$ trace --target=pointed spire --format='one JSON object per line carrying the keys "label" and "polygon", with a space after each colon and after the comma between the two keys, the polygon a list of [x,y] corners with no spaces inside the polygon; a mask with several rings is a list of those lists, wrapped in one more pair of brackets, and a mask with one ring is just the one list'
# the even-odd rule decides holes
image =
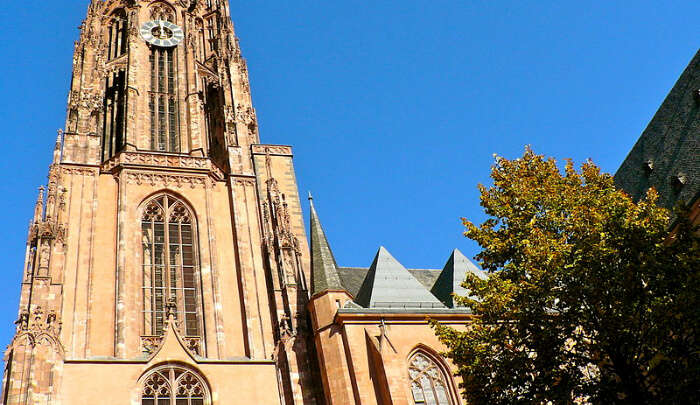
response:
{"label": "pointed spire", "polygon": [[456,294],[462,296],[467,296],[470,294],[468,290],[464,289],[461,285],[466,278],[468,273],[473,274],[480,278],[486,278],[486,274],[475,265],[461,252],[456,248],[450,256],[441,273],[430,291],[448,307],[455,307],[455,305],[452,294]]}
{"label": "pointed spire", "polygon": [[444,306],[402,265],[382,246],[377,253],[357,296],[355,302],[367,308],[440,308]]}
{"label": "pointed spire", "polygon": [[310,228],[312,279],[312,294],[316,294],[328,290],[345,290],[341,282],[337,269],[337,265],[316,211],[310,194],[309,193],[310,209]]}
{"label": "pointed spire", "polygon": [[37,200],[35,207],[34,218],[34,223],[39,223],[43,221],[44,205],[44,190],[45,190],[44,186],[40,186],[39,188],[39,192]]}

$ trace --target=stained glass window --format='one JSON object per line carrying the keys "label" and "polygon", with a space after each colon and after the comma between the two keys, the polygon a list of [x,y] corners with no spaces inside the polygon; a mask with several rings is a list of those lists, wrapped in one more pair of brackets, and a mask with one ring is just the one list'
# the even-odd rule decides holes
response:
{"label": "stained glass window", "polygon": [[198,267],[193,216],[183,202],[169,195],[165,194],[152,199],[146,206],[142,220],[143,266],[144,329],[146,334],[156,336],[163,335],[168,303],[176,304],[177,317],[181,332],[188,337],[201,337],[201,316],[200,316]]}
{"label": "stained glass window", "polygon": [[422,353],[417,353],[410,359],[409,366],[409,372],[412,394],[415,405],[452,405],[448,385],[444,374],[438,365],[430,358]]}

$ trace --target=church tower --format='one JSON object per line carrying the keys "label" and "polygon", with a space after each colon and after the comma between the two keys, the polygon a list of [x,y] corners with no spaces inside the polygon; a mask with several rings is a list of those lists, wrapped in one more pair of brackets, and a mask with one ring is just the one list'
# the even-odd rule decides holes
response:
{"label": "church tower", "polygon": [[215,404],[321,404],[316,364],[307,311],[310,261],[290,147],[260,144],[256,115],[252,104],[247,67],[234,32],[228,0],[91,0],[75,48],[65,130],[58,133],[46,188],[41,187],[29,231],[15,338],[6,351],[1,403],[7,405],[74,404],[210,405]]}

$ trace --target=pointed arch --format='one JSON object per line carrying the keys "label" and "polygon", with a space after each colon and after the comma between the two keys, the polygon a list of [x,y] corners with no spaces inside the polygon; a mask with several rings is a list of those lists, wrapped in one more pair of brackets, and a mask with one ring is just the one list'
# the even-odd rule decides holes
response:
{"label": "pointed arch", "polygon": [[152,2],[149,6],[149,16],[151,20],[160,20],[167,21],[173,23],[177,23],[177,17],[175,8],[167,2],[162,0]]}
{"label": "pointed arch", "polygon": [[157,366],[144,374],[140,379],[140,400],[142,405],[211,405],[211,391],[205,378],[197,371],[189,367],[177,364],[169,364],[165,365]]}
{"label": "pointed arch", "polygon": [[458,405],[459,403],[457,392],[449,368],[442,357],[434,350],[424,345],[418,345],[411,353],[408,358],[408,371],[411,396],[414,405]]}
{"label": "pointed arch", "polygon": [[170,306],[175,313],[179,332],[185,337],[203,337],[203,315],[201,297],[201,281],[199,263],[199,254],[197,234],[197,221],[194,211],[186,201],[173,193],[162,192],[152,196],[144,201],[140,209],[143,264],[143,323],[144,336],[162,336]]}
{"label": "pointed arch", "polygon": [[129,31],[128,17],[126,11],[122,8],[117,8],[110,14],[107,34],[108,51],[107,59],[109,60],[117,58],[126,53],[128,46],[128,29]]}

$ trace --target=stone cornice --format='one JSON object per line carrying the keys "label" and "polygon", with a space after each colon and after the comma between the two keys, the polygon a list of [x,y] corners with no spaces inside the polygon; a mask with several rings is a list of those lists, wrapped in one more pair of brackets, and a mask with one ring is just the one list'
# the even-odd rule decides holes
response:
{"label": "stone cornice", "polygon": [[147,169],[151,171],[168,172],[168,174],[158,173],[141,173],[141,180],[145,179],[142,175],[157,176],[152,178],[158,178],[164,176],[185,178],[182,176],[186,174],[199,175],[207,175],[216,181],[222,181],[226,179],[225,173],[208,158],[182,155],[166,154],[147,152],[120,152],[111,159],[105,162],[102,166],[102,171],[115,174],[124,169]]}
{"label": "stone cornice", "polygon": [[403,323],[413,323],[424,324],[429,319],[450,323],[467,323],[475,316],[467,309],[444,309],[422,310],[418,309],[412,310],[396,311],[389,309],[339,309],[335,317],[335,323],[341,324],[346,323],[375,323],[383,319],[387,321]]}
{"label": "stone cornice", "polygon": [[266,155],[269,153],[270,155],[293,156],[292,150],[292,146],[282,145],[271,145],[259,144],[255,144],[251,146],[253,155]]}

